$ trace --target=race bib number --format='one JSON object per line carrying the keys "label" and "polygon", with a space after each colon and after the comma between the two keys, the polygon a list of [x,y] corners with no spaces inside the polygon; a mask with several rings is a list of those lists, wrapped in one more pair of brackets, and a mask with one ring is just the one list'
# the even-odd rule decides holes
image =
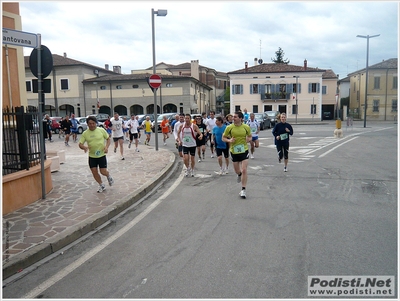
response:
{"label": "race bib number", "polygon": [[245,151],[244,145],[242,144],[238,144],[240,145],[237,145],[233,147],[234,151],[234,153],[244,153]]}
{"label": "race bib number", "polygon": [[280,140],[286,140],[288,138],[288,134],[286,133],[280,135]]}
{"label": "race bib number", "polygon": [[189,136],[184,136],[183,141],[187,143],[191,141],[191,137]]}
{"label": "race bib number", "polygon": [[96,150],[95,153],[96,156],[100,156],[101,152],[100,150]]}
{"label": "race bib number", "polygon": [[257,129],[256,127],[252,127],[251,130],[252,133],[256,133]]}

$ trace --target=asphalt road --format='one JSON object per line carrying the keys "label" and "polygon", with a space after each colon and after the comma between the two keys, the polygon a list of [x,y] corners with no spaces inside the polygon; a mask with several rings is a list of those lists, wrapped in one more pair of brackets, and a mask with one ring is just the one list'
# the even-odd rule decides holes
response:
{"label": "asphalt road", "polygon": [[[260,148],[256,150],[255,159],[249,162],[249,179],[247,187],[247,200],[239,197],[240,188],[232,169],[228,175],[219,176],[214,172],[218,170],[216,158],[210,158],[208,149],[206,161],[197,164],[196,177],[184,178],[181,163],[177,171],[139,206],[126,212],[96,234],[86,238],[22,278],[3,287],[3,298],[39,297],[44,298],[244,298],[307,298],[307,277],[315,275],[388,275],[397,276],[398,199],[397,156],[397,125],[390,123],[372,123],[366,128],[356,127],[344,131],[345,139],[333,138],[334,125],[295,125],[290,150],[289,172],[284,173],[282,164],[278,164],[270,129],[260,133]],[[170,141],[168,147],[174,149]]]}

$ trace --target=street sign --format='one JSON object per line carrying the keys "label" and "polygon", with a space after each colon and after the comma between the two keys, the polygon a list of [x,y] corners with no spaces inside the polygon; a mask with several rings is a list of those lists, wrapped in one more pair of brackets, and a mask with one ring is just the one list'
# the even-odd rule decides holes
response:
{"label": "street sign", "polygon": [[38,47],[38,37],[36,34],[25,32],[10,29],[4,28],[2,30],[3,40],[3,44],[9,44],[18,46],[35,48]]}
{"label": "street sign", "polygon": [[149,81],[149,86],[154,89],[156,89],[160,87],[161,85],[161,77],[159,75],[155,74],[154,74],[150,76]]}
{"label": "street sign", "polygon": [[[44,45],[41,45],[41,64],[42,78],[46,78],[51,72],[53,68],[53,59],[51,51]],[[37,55],[38,49],[36,48],[34,49],[33,49],[29,58],[29,64],[31,71],[34,76],[38,78],[38,59]]]}

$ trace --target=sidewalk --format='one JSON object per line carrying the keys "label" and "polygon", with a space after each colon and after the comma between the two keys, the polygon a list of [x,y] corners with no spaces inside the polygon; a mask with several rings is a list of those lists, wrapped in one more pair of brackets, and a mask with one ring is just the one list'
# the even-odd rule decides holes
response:
{"label": "sidewalk", "polygon": [[153,146],[138,145],[140,152],[136,152],[134,145],[128,150],[128,141],[124,142],[124,153],[125,161],[120,159],[119,148],[115,154],[112,141],[107,157],[108,163],[108,169],[114,180],[113,186],[109,186],[106,178],[102,176],[103,181],[106,185],[106,191],[97,194],[98,185],[93,178],[88,165],[88,154],[79,148],[77,143],[70,141],[70,147],[64,145],[64,140],[57,135],[53,135],[53,143],[46,141],[46,151],[65,150],[66,162],[60,165],[60,170],[52,173],[53,190],[46,197],[14,212],[3,216],[3,280],[8,277],[48,256],[83,236],[113,217],[137,201],[147,193],[174,167],[175,155],[170,151],[163,149],[156,151]]}

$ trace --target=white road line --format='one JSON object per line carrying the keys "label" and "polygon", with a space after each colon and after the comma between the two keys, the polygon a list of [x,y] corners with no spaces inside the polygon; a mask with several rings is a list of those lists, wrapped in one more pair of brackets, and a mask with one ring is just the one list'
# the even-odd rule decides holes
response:
{"label": "white road line", "polygon": [[321,158],[328,154],[337,148],[353,140],[358,138],[358,136],[354,137],[334,147],[328,151],[320,155],[318,158]]}
{"label": "white road line", "polygon": [[172,193],[175,188],[179,185],[183,178],[183,170],[181,175],[167,191],[158,199],[150,205],[140,214],[129,223],[118,231],[112,236],[107,239],[96,247],[90,251],[86,253],[76,261],[66,267],[56,274],[51,278],[39,285],[35,288],[22,297],[22,299],[32,299],[36,297],[50,287],[65,277],[76,269],[82,265],[88,260],[97,254],[105,248],[123,235],[143,219],[164,200]]}

